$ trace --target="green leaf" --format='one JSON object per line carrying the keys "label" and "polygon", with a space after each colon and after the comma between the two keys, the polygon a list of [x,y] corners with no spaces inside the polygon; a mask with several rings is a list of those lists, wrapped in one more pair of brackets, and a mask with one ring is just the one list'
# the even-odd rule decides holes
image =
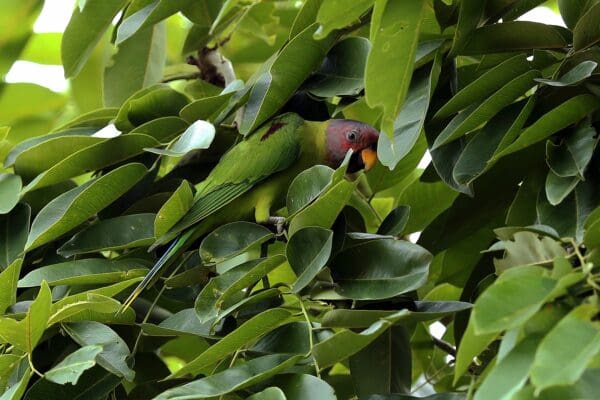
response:
{"label": "green leaf", "polygon": [[7,214],[15,207],[19,200],[21,188],[22,184],[20,176],[6,173],[0,173],[0,214]]}
{"label": "green leaf", "polygon": [[173,116],[169,116],[165,117],[160,117],[153,119],[138,126],[131,130],[128,134],[141,133],[150,136],[162,143],[167,142],[185,131],[189,126],[183,119]]}
{"label": "green leaf", "polygon": [[96,363],[96,356],[102,351],[102,347],[98,345],[92,345],[83,347],[70,354],[50,370],[44,374],[44,378],[55,383],[60,384],[70,383],[76,385],[80,377],[84,371],[93,367]]}
{"label": "green leaf", "polygon": [[[180,116],[187,121],[191,123],[198,120],[214,121],[219,114],[226,106],[236,92],[237,91],[231,91],[226,93],[222,93],[216,96],[206,97],[200,99],[192,102],[181,109]],[[233,81],[237,83],[241,81]]]}
{"label": "green leaf", "polygon": [[452,172],[454,180],[460,184],[466,185],[471,183],[485,172],[491,165],[490,161],[501,147],[503,142],[518,133],[525,121],[520,117],[529,102],[526,99],[512,104],[506,107],[488,121],[486,125],[478,131],[474,133],[466,145],[455,164]]}
{"label": "green leaf", "polygon": [[556,175],[551,171],[549,171],[547,177],[545,185],[545,190],[548,201],[552,205],[558,205],[572,192],[580,181],[581,181],[579,177],[561,177]]}
{"label": "green leaf", "polygon": [[116,332],[109,327],[100,323],[91,321],[85,321],[62,325],[63,329],[77,343],[82,346],[99,345],[103,350],[95,357],[98,364],[110,372],[120,377],[124,377],[128,381],[133,381],[135,373],[127,364],[126,360],[130,355],[129,349],[123,339],[116,334]]}
{"label": "green leaf", "polygon": [[[313,38],[313,34],[316,28],[316,23],[308,27],[290,41],[273,57],[264,63],[262,68],[249,81],[253,83],[239,129],[244,136],[252,132],[275,114],[296,91],[307,77],[318,68],[335,39],[335,35],[330,35],[326,38],[318,41]],[[241,97],[246,94],[248,89],[238,92]]]}
{"label": "green leaf", "polygon": [[308,324],[303,321],[299,321],[286,324],[277,328],[263,336],[251,349],[260,354],[300,354],[304,355],[310,352],[310,345]]}
{"label": "green leaf", "polygon": [[34,143],[33,140],[29,143],[25,142],[21,144],[24,147],[14,149],[7,158],[7,163],[14,160],[14,169],[21,177],[27,181],[31,180],[37,175],[51,168],[72,154],[95,144],[100,143],[107,139],[104,139],[87,135],[69,135],[54,137],[49,137],[45,141],[42,137],[38,143]]}
{"label": "green leaf", "polygon": [[287,400],[286,396],[282,390],[276,387],[270,387],[260,392],[254,394],[246,398],[246,400]]}
{"label": "green leaf", "polygon": [[459,52],[460,55],[475,55],[505,52],[520,51],[534,49],[560,49],[569,45],[570,41],[570,32],[561,27],[538,22],[524,21],[507,21],[507,22],[485,25],[473,31],[469,38]]}
{"label": "green leaf", "polygon": [[[336,290],[342,296],[353,299],[382,299],[399,295],[417,289],[426,281],[432,257],[430,253],[418,245],[405,241],[390,239],[382,239],[364,242],[349,248],[338,254],[333,260],[330,266],[332,275],[337,285]],[[372,257],[375,253],[378,257]]]}
{"label": "green leaf", "polygon": [[210,347],[197,357],[177,371],[171,374],[168,379],[178,378],[190,374],[194,376],[213,367],[224,358],[233,353],[250,342],[257,340],[259,337],[288,322],[291,316],[291,312],[280,308],[272,308],[255,316],[241,325],[236,329]]}
{"label": "green leaf", "polygon": [[297,231],[290,239],[286,247],[286,256],[290,265],[296,274],[297,278],[292,287],[292,291],[296,294],[310,283],[327,263],[332,249],[333,237],[333,231],[319,227],[307,227]]}
{"label": "green leaf", "polygon": [[289,226],[288,233],[293,235],[303,227],[312,226],[319,226],[325,228],[330,228],[333,224],[339,214],[349,201],[350,197],[356,186],[356,182],[350,182],[344,179],[320,195],[318,199],[297,213],[292,219]]}
{"label": "green leaf", "polygon": [[59,161],[54,165],[34,178],[23,190],[24,193],[55,184],[84,174],[90,171],[96,170],[100,170],[109,166],[117,164],[143,152],[144,147],[149,146],[157,145],[158,143],[155,139],[149,136],[140,134],[128,134],[106,140],[81,149]]}
{"label": "green leaf", "polygon": [[573,31],[573,48],[577,51],[590,47],[600,41],[600,28],[597,23],[597,22],[600,17],[600,3],[598,3],[593,6],[584,14],[581,17],[577,23]]}
{"label": "green leaf", "polygon": [[320,368],[325,368],[345,359],[358,352],[370,344],[394,324],[407,314],[408,310],[402,310],[376,322],[366,329],[359,333],[346,329],[342,330],[313,346],[312,353]]}
{"label": "green leaf", "polygon": [[437,53],[431,69],[424,68],[415,72],[413,75],[406,99],[394,123],[394,136],[391,141],[387,135],[380,135],[377,148],[377,157],[382,164],[391,169],[395,168],[401,160],[409,154],[417,142],[421,134],[432,95],[437,83],[440,72],[441,54]]}
{"label": "green leaf", "polygon": [[5,310],[16,302],[17,286],[23,260],[21,259],[16,259],[5,269],[0,274],[0,313],[4,314]]}
{"label": "green leaf", "polygon": [[304,374],[287,374],[278,377],[276,384],[285,394],[287,400],[301,400],[308,399],[331,400],[336,400],[337,398],[332,387],[326,382],[312,375]]}
{"label": "green leaf", "polygon": [[138,91],[129,97],[120,108],[114,123],[119,130],[124,131],[128,131],[138,126],[141,131],[144,124],[161,117],[178,116],[180,111],[189,101],[187,97],[181,93],[165,85],[156,85]]}
{"label": "green leaf", "polygon": [[161,81],[163,76],[163,70],[166,57],[166,24],[162,22],[140,31],[118,46],[118,52],[113,56],[111,65],[105,69],[104,78],[104,102],[106,106],[119,106],[132,95],[141,89],[146,88]]}
{"label": "green leaf", "polygon": [[410,339],[407,329],[401,326],[393,326],[359,352],[350,357],[349,362],[352,379],[359,397],[365,397],[373,393],[405,393],[410,392],[412,379],[411,375],[412,367]]}
{"label": "green leaf", "polygon": [[306,0],[298,12],[294,20],[290,29],[289,36],[289,40],[296,36],[307,27],[313,24],[316,20],[319,11],[322,4],[323,0]]}
{"label": "green leaf", "polygon": [[50,287],[43,281],[40,290],[37,296],[30,306],[24,319],[18,322],[13,319],[4,317],[0,319],[0,341],[4,343],[10,343],[20,350],[29,354],[31,354],[41,338],[47,326],[50,315],[51,301],[52,303]]}
{"label": "green leaf", "polygon": [[281,255],[277,255],[264,259],[252,260],[235,267],[220,275],[211,279],[209,283],[205,285],[195,301],[195,309],[200,322],[204,323],[219,316],[221,310],[231,305],[229,300],[233,298],[234,304],[242,299],[239,297],[233,297],[240,294],[246,289],[260,280],[275,268],[283,263],[286,259]]}
{"label": "green leaf", "polygon": [[57,384],[44,379],[39,379],[30,387],[25,396],[25,400],[36,400],[42,398],[49,400],[59,400],[63,399],[78,400],[104,399],[121,383],[122,379],[98,366],[84,372],[76,385],[69,384],[63,385]]}
{"label": "green leaf", "polygon": [[500,400],[508,398],[517,392],[525,383],[527,379],[529,369],[532,365],[537,346],[539,342],[539,338],[535,337],[527,337],[520,343],[515,348],[493,367],[475,394],[474,400]]}
{"label": "green leaf", "polygon": [[410,206],[402,205],[393,210],[386,217],[379,227],[377,233],[381,235],[386,235],[399,236],[404,230],[409,219],[411,207]]}
{"label": "green leaf", "polygon": [[330,184],[334,171],[329,167],[322,165],[316,165],[302,172],[295,177],[288,189],[286,205],[290,216],[295,214],[304,208],[321,195]]}
{"label": "green leaf", "polygon": [[598,65],[598,63],[594,61],[587,60],[582,62],[567,72],[558,79],[555,80],[551,79],[545,79],[539,78],[535,81],[551,86],[558,87],[573,86],[578,84],[589,78],[594,71]]}
{"label": "green leaf", "polygon": [[41,285],[46,280],[50,286],[64,285],[112,283],[145,275],[148,265],[148,261],[130,259],[122,260],[113,260],[98,258],[90,258],[42,266],[30,272],[19,281],[19,287],[32,287]]}
{"label": "green leaf", "polygon": [[104,33],[110,26],[112,21],[120,10],[128,3],[124,0],[91,0],[87,2],[86,7],[82,10],[77,7],[74,10],[68,25],[64,32],[61,45],[62,57],[62,61],[65,71],[66,78],[77,76],[86,62],[95,46],[100,40]]}
{"label": "green leaf", "polygon": [[320,25],[314,36],[320,39],[325,37],[334,30],[343,28],[355,22],[372,7],[375,0],[358,0],[354,1],[350,4],[342,0],[323,0],[315,19]]}
{"label": "green leaf", "polygon": [[303,358],[303,356],[295,356],[276,354],[259,357],[204,378],[189,383],[166,391],[154,398],[157,400],[177,400],[211,398],[222,395],[254,385],[269,378],[285,371]]}
{"label": "green leaf", "polygon": [[130,38],[138,31],[156,24],[179,11],[188,7],[193,2],[188,0],[182,1],[155,0],[151,2],[146,6],[127,16],[119,26],[116,37],[116,44],[120,44]]}
{"label": "green leaf", "polygon": [[598,2],[595,0],[558,0],[558,7],[563,20],[569,29],[573,29],[576,25],[578,21],[585,12],[588,11],[591,6]]}
{"label": "green leaf", "polygon": [[211,330],[213,324],[212,320],[207,323],[200,323],[195,311],[193,308],[189,308],[180,311],[163,320],[159,325],[155,325],[144,323],[141,326],[144,334],[151,336],[179,336],[183,334],[187,334],[205,337],[212,337]]}
{"label": "green leaf", "polygon": [[100,221],[77,233],[57,250],[57,253],[65,257],[69,257],[76,255],[109,250],[115,250],[149,246],[154,240],[153,228],[154,226],[155,214],[133,214]]}
{"label": "green leaf", "polygon": [[535,85],[534,78],[540,76],[539,71],[528,71],[509,82],[485,100],[479,104],[473,104],[453,118],[452,120],[440,134],[433,143],[432,150],[450,142],[476,129],[514,101]]}
{"label": "green leaf", "polygon": [[169,199],[165,202],[157,213],[154,222],[154,236],[158,238],[170,230],[187,212],[193,204],[193,193],[189,182],[184,180],[173,193]]}
{"label": "green leaf", "polygon": [[439,119],[447,117],[464,109],[471,104],[481,102],[485,100],[515,78],[529,71],[531,67],[526,58],[525,54],[518,54],[491,68],[462,89],[437,111],[434,118]]}
{"label": "green leaf", "polygon": [[[398,311],[386,310],[362,310],[340,309],[334,309],[326,313],[322,319],[321,326],[331,328],[341,327],[353,329],[360,328],[366,328],[382,318],[389,317]],[[447,315],[467,310],[471,307],[470,303],[455,301],[417,301],[412,304],[412,309],[407,309],[402,319],[403,323],[408,323],[429,321],[438,319]]]}
{"label": "green leaf", "polygon": [[579,95],[568,100],[545,114],[532,124],[523,130],[515,142],[514,142],[495,156],[496,159],[517,151],[543,140],[551,135],[572,124],[577,122],[590,113],[600,108],[600,100],[591,95]]}
{"label": "green leaf", "polygon": [[589,304],[582,304],[574,309],[557,324],[542,340],[536,353],[530,373],[531,379],[538,393],[543,389],[553,386],[575,384],[581,377],[590,361],[600,350],[600,328],[591,320],[597,311],[595,307]]}
{"label": "green leaf", "polygon": [[455,55],[465,48],[466,44],[472,35],[473,31],[478,27],[485,11],[485,2],[474,0],[463,0],[460,4],[458,19],[454,36],[451,54]]}
{"label": "green leaf", "polygon": [[9,213],[4,215],[0,215],[0,270],[7,268],[10,265],[23,253],[28,236],[31,210],[28,204],[20,203]]}
{"label": "green leaf", "polygon": [[457,350],[456,361],[453,383],[456,384],[465,372],[469,369],[475,358],[481,354],[497,337],[499,333],[492,333],[480,334],[476,332],[474,318],[470,317],[468,323]]}
{"label": "green leaf", "polygon": [[597,143],[596,134],[596,130],[590,125],[584,124],[566,137],[560,144],[555,145],[549,140],[546,144],[546,156],[547,162],[553,173],[561,177],[567,177],[578,176],[583,179],[586,168],[591,160]]}
{"label": "green leaf", "polygon": [[[404,2],[381,0],[376,0],[371,21],[371,31],[370,38],[373,45],[368,57],[365,75],[365,94],[368,105],[373,108],[378,107],[383,109],[381,129],[389,138],[393,138],[394,132],[393,125],[404,101],[410,82],[418,39],[418,35],[427,1],[419,0]],[[388,68],[393,64],[395,68]]]}
{"label": "green leaf", "polygon": [[16,382],[5,391],[0,398],[0,400],[19,400],[24,394],[32,374],[33,374],[30,368],[27,367],[25,371],[20,378],[17,376],[18,382]]}
{"label": "green leaf", "polygon": [[517,268],[512,268],[505,271],[494,284],[487,288],[476,301],[471,318],[474,320],[475,333],[479,335],[495,333],[514,328],[520,326],[538,311],[544,303],[546,298],[558,283],[554,280],[546,277],[544,268],[537,266],[524,266]]}
{"label": "green leaf", "polygon": [[200,254],[204,262],[219,262],[228,259],[245,252],[252,247],[265,242],[273,237],[272,232],[264,226],[244,221],[239,221],[224,225],[218,228],[204,238],[199,248]]}
{"label": "green leaf", "polygon": [[49,242],[79,225],[120,197],[144,176],[148,170],[141,164],[133,163],[118,168],[99,178],[92,180],[57,197],[45,206],[38,214],[32,224],[26,246],[28,251]]}
{"label": "green leaf", "polygon": [[371,47],[370,43],[367,39],[359,37],[349,37],[335,44],[327,54],[320,69],[316,71],[305,85],[306,89],[315,96],[325,97],[342,96],[357,96],[364,88],[364,74],[367,57]]}
{"label": "green leaf", "polygon": [[188,152],[200,149],[206,149],[210,147],[215,137],[215,128],[210,122],[199,120],[190,125],[180,137],[171,147],[166,149],[150,148],[146,148],[145,150],[152,153],[176,157],[181,157],[187,154]]}
{"label": "green leaf", "polygon": [[129,322],[135,320],[135,315],[131,315],[126,311],[116,315],[122,305],[119,302],[109,297],[93,293],[85,293],[86,298],[80,302],[81,296],[70,296],[71,300],[64,299],[60,306],[52,305],[53,312],[47,324],[52,325],[59,322],[78,322],[84,320],[102,322]]}
{"label": "green leaf", "polygon": [[498,273],[501,273],[511,268],[529,265],[547,265],[552,263],[554,259],[565,256],[566,252],[559,242],[549,237],[545,237],[539,238],[537,233],[523,231],[514,233],[512,240],[504,240],[502,243],[504,250],[504,254],[502,259],[494,259],[494,264]]}

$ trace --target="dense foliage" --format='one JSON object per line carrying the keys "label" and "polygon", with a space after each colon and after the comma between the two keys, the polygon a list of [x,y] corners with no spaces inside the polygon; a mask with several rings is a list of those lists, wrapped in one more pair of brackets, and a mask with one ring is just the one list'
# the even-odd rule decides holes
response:
{"label": "dense foliage", "polygon": [[[597,399],[600,382],[600,190],[600,152],[596,150],[600,120],[600,2],[596,0],[560,0],[554,3],[567,28],[515,19],[544,2],[540,0],[78,0],[65,33],[33,33],[32,27],[44,0],[0,1],[0,75],[4,76],[17,59],[63,66],[70,87],[62,94],[31,83],[0,83],[0,312],[0,399],[320,399],[400,400],[426,395],[438,400]],[[350,117],[379,127],[378,165],[367,172],[349,174],[320,165],[302,172],[289,187],[281,228],[234,220],[200,239],[129,308],[121,304],[166,249],[152,245],[192,207],[195,189],[227,149],[276,115],[292,111],[311,121]],[[433,160],[425,170],[416,167],[428,150]],[[445,333],[434,335],[433,323]]]}

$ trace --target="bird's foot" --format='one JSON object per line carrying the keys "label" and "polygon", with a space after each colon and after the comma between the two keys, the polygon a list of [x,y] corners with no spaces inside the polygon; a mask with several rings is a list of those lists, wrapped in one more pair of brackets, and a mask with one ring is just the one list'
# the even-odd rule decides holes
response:
{"label": "bird's foot", "polygon": [[284,231],[284,229],[283,228],[286,222],[286,218],[285,217],[275,216],[270,216],[267,221],[267,223],[272,225],[275,226],[276,230],[276,235],[279,236],[283,235]]}

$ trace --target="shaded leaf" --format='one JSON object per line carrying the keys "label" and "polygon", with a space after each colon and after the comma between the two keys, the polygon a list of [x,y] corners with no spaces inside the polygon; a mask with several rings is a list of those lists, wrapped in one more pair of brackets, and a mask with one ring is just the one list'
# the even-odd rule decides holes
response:
{"label": "shaded leaf", "polygon": [[0,173],[0,214],[7,214],[15,207],[19,200],[21,188],[22,185],[20,176],[11,174],[4,173]]}
{"label": "shaded leaf", "polygon": [[4,215],[0,215],[0,270],[7,268],[10,265],[23,253],[29,232],[29,227],[31,210],[28,204],[20,203],[9,213]]}
{"label": "shaded leaf", "polygon": [[595,62],[590,60],[582,62],[567,72],[559,78],[555,80],[551,79],[545,79],[539,78],[535,81],[551,86],[560,87],[577,85],[586,79],[591,76],[591,75],[598,65],[599,64]]}
{"label": "shaded leaf", "polygon": [[286,203],[289,215],[293,215],[304,208],[322,194],[331,181],[334,170],[324,165],[316,165],[302,172],[295,177],[288,189]]}
{"label": "shaded leaf", "polygon": [[7,266],[7,268],[0,272],[0,313],[4,314],[5,310],[16,302],[17,298],[16,298],[19,276],[23,260],[21,259],[17,259]]}
{"label": "shaded leaf", "polygon": [[243,221],[239,221],[224,225],[216,229],[204,238],[199,248],[200,254],[204,262],[219,262],[243,253],[252,247],[258,245],[267,241],[273,237],[273,233],[267,227],[253,223]]}
{"label": "shaded leaf", "polygon": [[154,222],[154,236],[159,237],[169,231],[169,229],[175,225],[177,221],[183,217],[191,207],[193,203],[193,193],[189,182],[184,180],[173,193],[169,199],[165,202],[157,213]]}
{"label": "shaded leaf", "polygon": [[97,345],[83,347],[70,354],[50,370],[44,374],[44,378],[55,383],[60,384],[71,383],[75,386],[84,371],[93,367],[96,363],[95,359],[98,354],[102,351],[102,347]]}
{"label": "shaded leaf", "polygon": [[575,50],[582,50],[600,41],[600,28],[597,23],[597,22],[600,17],[600,3],[597,3],[581,16],[573,31],[573,46]]}
{"label": "shaded leaf", "polygon": [[319,227],[307,227],[297,231],[290,239],[286,247],[286,256],[290,265],[298,277],[292,287],[292,292],[297,293],[310,283],[327,263],[332,249],[333,237],[333,231]]}

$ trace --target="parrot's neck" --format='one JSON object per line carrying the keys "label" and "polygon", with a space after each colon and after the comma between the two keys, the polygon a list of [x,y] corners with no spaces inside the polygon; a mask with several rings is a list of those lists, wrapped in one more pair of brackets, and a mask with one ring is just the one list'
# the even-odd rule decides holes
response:
{"label": "parrot's neck", "polygon": [[328,121],[323,122],[315,121],[304,121],[302,128],[302,132],[300,132],[301,152],[300,160],[302,164],[310,165],[321,164],[327,164],[327,159],[328,157],[326,149],[326,129]]}

